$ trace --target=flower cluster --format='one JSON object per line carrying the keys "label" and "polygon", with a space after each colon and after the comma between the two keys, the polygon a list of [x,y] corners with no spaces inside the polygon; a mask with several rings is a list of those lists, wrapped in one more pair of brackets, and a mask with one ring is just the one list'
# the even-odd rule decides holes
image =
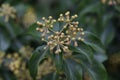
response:
{"label": "flower cluster", "polygon": [[37,18],[37,14],[36,16],[35,12],[33,8],[31,8],[27,10],[23,17],[23,22],[25,26],[25,27],[29,26],[35,22]]}
{"label": "flower cluster", "polygon": [[22,56],[22,57],[27,59],[28,61],[32,55],[33,50],[34,49],[29,46],[24,46],[20,48],[19,51],[19,52]]}
{"label": "flower cluster", "polygon": [[[26,61],[24,61],[24,59],[18,54],[20,53],[16,53],[10,54],[11,53],[7,54],[4,58],[3,64],[4,63],[3,65],[11,71],[12,71],[14,75],[15,75],[17,79],[22,80],[32,80],[31,76],[30,75],[29,71],[26,66],[27,66]],[[7,61],[8,59],[9,61],[10,62]],[[23,76],[23,74],[24,74],[24,75]]]}
{"label": "flower cluster", "polygon": [[120,0],[101,0],[101,1],[103,4],[107,3],[109,5],[115,5],[120,4]]}
{"label": "flower cluster", "polygon": [[[47,47],[46,45],[45,49],[48,47],[50,47],[50,51],[54,51],[55,49],[55,54],[58,54],[62,52],[63,51],[67,53],[70,53],[70,51],[68,47],[70,45],[71,45],[72,42],[74,46],[78,46],[77,41],[84,41],[84,37],[83,39],[84,33],[83,28],[79,28],[78,25],[79,27],[79,23],[78,21],[74,21],[74,19],[76,19],[78,17],[77,14],[76,14],[72,16],[70,16],[70,12],[69,11],[64,14],[66,15],[60,14],[60,16],[57,20],[53,19],[50,15],[49,18],[50,19],[46,19],[45,17],[42,18],[43,22],[36,21],[38,22],[36,23],[40,26],[36,28],[36,30],[42,33],[42,40],[46,42],[47,42]],[[60,30],[55,31],[54,28],[58,26],[54,26],[55,23],[61,23],[61,22],[65,24],[63,26],[59,26],[60,28]]]}
{"label": "flower cluster", "polygon": [[6,3],[7,4],[2,4],[1,8],[0,9],[0,16],[3,16],[5,18],[5,22],[8,22],[9,18],[9,17],[14,18],[17,16],[15,15],[16,11],[15,8],[11,7],[10,5]]}
{"label": "flower cluster", "polygon": [[[9,53],[5,54],[4,52],[0,52],[0,67],[2,64],[2,68],[3,66],[7,69],[5,70],[10,70],[15,75],[17,80],[33,80],[31,76],[30,75],[28,68],[27,62],[31,56],[32,54],[33,48],[32,48],[29,46],[24,46],[18,51],[21,53],[15,53],[17,52],[13,53]],[[41,80],[43,76],[44,76],[55,71],[56,69],[53,62],[51,58],[47,58],[39,65],[37,73],[36,80]],[[0,75],[0,80],[1,80],[1,76]]]}
{"label": "flower cluster", "polygon": [[42,34],[43,38],[48,32],[49,34],[52,27],[53,29],[53,24],[57,21],[51,17],[53,16],[49,16],[49,18],[47,19],[44,17],[41,19],[45,22],[44,23],[37,21],[37,24],[41,27],[35,29],[39,31],[41,32],[42,32]]}

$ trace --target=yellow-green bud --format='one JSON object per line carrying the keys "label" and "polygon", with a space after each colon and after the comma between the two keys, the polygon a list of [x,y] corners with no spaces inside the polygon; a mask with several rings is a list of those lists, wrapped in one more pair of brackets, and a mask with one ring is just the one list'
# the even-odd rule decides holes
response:
{"label": "yellow-green bud", "polygon": [[49,19],[52,19],[52,16],[49,16]]}
{"label": "yellow-green bud", "polygon": [[84,35],[86,33],[82,32],[81,31],[81,35]]}
{"label": "yellow-green bud", "polygon": [[65,15],[69,15],[70,13],[68,10],[65,14]]}
{"label": "yellow-green bud", "polygon": [[41,30],[39,29],[41,28],[36,28],[37,31]]}

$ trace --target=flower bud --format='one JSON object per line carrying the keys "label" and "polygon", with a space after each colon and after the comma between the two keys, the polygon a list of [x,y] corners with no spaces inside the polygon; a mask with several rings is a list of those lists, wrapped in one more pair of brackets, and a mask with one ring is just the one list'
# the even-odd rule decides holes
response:
{"label": "flower bud", "polygon": [[42,17],[42,20],[45,20],[45,17]]}
{"label": "flower bud", "polygon": [[70,13],[68,10],[65,14],[65,15],[69,15]]}
{"label": "flower bud", "polygon": [[49,16],[49,19],[52,19],[52,16]]}

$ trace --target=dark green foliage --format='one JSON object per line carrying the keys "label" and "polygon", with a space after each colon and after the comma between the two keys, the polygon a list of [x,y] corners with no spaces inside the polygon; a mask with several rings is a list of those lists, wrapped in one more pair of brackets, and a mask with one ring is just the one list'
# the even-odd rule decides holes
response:
{"label": "dark green foliage", "polygon": [[[30,69],[29,70],[32,77],[33,77],[34,80],[37,74],[38,67],[48,56],[51,57],[55,65],[56,69],[56,71],[46,75],[47,76],[43,76],[41,80],[60,80],[61,77],[62,79],[63,80],[88,80],[84,77],[86,77],[92,80],[120,80],[119,73],[115,73],[114,68],[108,64],[112,65],[109,61],[110,56],[111,56],[115,53],[117,54],[120,50],[120,3],[109,5],[107,2],[109,2],[109,0],[105,3],[104,2],[103,4],[101,0],[0,0],[0,8],[3,3],[8,3],[16,9],[16,16],[18,16],[14,19],[10,18],[8,22],[4,22],[4,18],[0,16],[0,52],[10,53],[17,52],[19,53],[19,50],[22,46],[29,45],[34,48],[33,54],[28,63],[29,64],[25,66]],[[82,42],[78,42],[79,46],[75,47],[71,45],[69,48],[72,52],[72,56],[65,57],[67,56],[63,55],[67,53],[63,52],[59,54],[50,53],[49,48],[45,50],[43,49],[46,44],[45,42],[41,41],[41,35],[42,34],[37,31],[36,30],[37,24],[33,22],[30,26],[26,26],[25,27],[23,18],[26,13],[31,7],[33,9],[35,13],[37,18],[36,21],[41,19],[41,17],[50,15],[54,18],[58,18],[59,14],[64,12],[69,11],[73,14],[78,14],[78,16],[79,26],[84,28],[85,30],[84,41]],[[12,71],[9,71],[9,69],[5,67],[3,63],[1,64],[0,65],[0,79],[2,76],[3,80],[17,80],[15,75],[14,75]],[[61,27],[64,23],[63,24],[59,23],[57,23],[53,26],[57,26],[53,29],[56,30],[60,30]],[[118,63],[113,65],[117,65],[115,70],[119,72],[119,61]],[[109,67],[113,69],[113,72],[109,71]],[[112,60],[115,61],[115,59]]]}
{"label": "dark green foliage", "polygon": [[[63,51],[61,53],[57,54],[54,53],[54,51],[50,53],[51,52],[47,52],[47,49],[45,49],[41,48],[41,45],[39,49],[38,47],[36,52],[35,50],[36,53],[33,53],[33,54],[29,62],[29,69],[33,78],[37,77],[36,76],[38,64],[42,61],[43,58],[48,57],[52,57],[53,62],[55,65],[56,69],[55,73],[57,72],[60,76],[60,73],[62,73],[64,74],[66,79],[69,80],[84,80],[84,73],[87,73],[89,75],[89,79],[94,80],[107,80],[107,74],[105,69],[101,62],[102,62],[108,58],[106,57],[104,47],[100,40],[93,34],[89,32],[85,32],[84,40],[85,39],[82,43],[82,41],[77,41],[78,45],[77,47],[73,45],[70,45],[69,48],[72,52],[72,55],[68,56],[64,56],[68,54]],[[45,55],[48,53],[50,55]],[[59,80],[59,77],[58,78]]]}

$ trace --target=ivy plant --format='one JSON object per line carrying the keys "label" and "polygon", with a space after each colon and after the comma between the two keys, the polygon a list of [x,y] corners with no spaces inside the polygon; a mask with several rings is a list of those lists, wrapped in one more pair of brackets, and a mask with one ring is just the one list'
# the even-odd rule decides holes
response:
{"label": "ivy plant", "polygon": [[[107,80],[107,74],[105,69],[102,63],[106,58],[104,47],[101,42],[99,38],[96,35],[86,31],[85,32],[81,26],[79,26],[79,22],[75,20],[78,17],[77,14],[70,16],[70,12],[69,11],[64,14],[60,14],[60,17],[57,19],[53,19],[52,15],[47,18],[43,17],[41,22],[37,21],[31,28],[36,30],[36,32],[39,32],[41,41],[42,44],[35,49],[37,50],[34,51],[32,56],[29,62],[29,69],[30,73],[34,80],[36,80],[36,76],[38,72],[38,66],[42,64],[47,58],[50,58],[55,68],[53,71],[46,75],[42,76],[41,80],[83,80]],[[48,70],[47,68],[46,71]]]}

